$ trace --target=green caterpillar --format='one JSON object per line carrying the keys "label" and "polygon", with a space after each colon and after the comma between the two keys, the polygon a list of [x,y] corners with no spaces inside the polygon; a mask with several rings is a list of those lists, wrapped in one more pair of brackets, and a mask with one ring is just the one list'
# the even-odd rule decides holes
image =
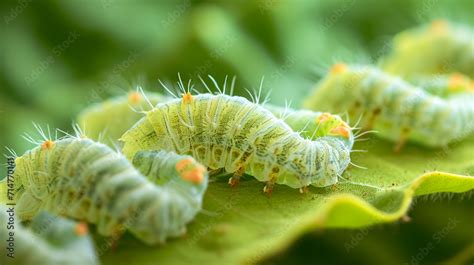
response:
{"label": "green caterpillar", "polygon": [[[190,157],[167,152],[139,152],[132,158],[140,172],[123,156],[115,152],[107,146],[81,137],[67,137],[56,141],[46,140],[38,146],[15,159],[16,167],[14,174],[16,212],[21,220],[30,220],[42,210],[96,224],[100,234],[107,236],[116,234],[126,228],[137,237],[149,244],[162,243],[167,238],[182,235],[185,231],[185,226],[201,210],[203,195],[207,187],[208,177],[206,169]],[[0,189],[5,190],[7,184],[4,179],[0,184]]]}
{"label": "green caterpillar", "polygon": [[152,107],[159,102],[163,102],[170,99],[157,93],[143,93],[143,91],[131,91],[128,95],[115,97],[101,103],[95,104],[87,108],[80,113],[78,119],[78,123],[83,131],[85,131],[90,138],[96,141],[102,139],[109,145],[115,144],[117,139],[137,121],[143,116],[133,109],[141,110]]}
{"label": "green caterpillar", "polygon": [[[66,265],[99,264],[96,255],[91,238],[88,236],[87,227],[84,223],[78,223],[59,217],[53,216],[44,212],[35,217],[31,222],[29,229],[17,222],[10,219],[12,211],[8,210],[5,206],[0,206],[0,248],[4,251],[8,251],[9,257],[6,252],[0,255],[0,264],[42,265],[61,264]],[[9,234],[11,232],[15,233],[13,235]]]}
{"label": "green caterpillar", "polygon": [[351,128],[339,118],[328,114],[322,122],[327,135],[314,140],[306,139],[291,129],[287,124],[260,105],[251,102],[244,98],[222,94],[200,94],[194,96],[183,90],[183,97],[158,104],[120,138],[124,142],[123,153],[131,159],[139,150],[167,150],[182,154],[188,154],[211,169],[223,169],[235,175],[228,181],[234,186],[244,172],[262,181],[268,182],[263,191],[271,192],[274,183],[284,184],[294,188],[304,188],[309,185],[324,186],[336,183],[350,162],[350,152],[354,139]]}
{"label": "green caterpillar", "polygon": [[407,139],[427,146],[435,147],[444,146],[453,141],[465,137],[474,131],[472,124],[474,117],[474,94],[469,92],[463,93],[452,93],[444,98],[431,94],[402,80],[398,77],[392,76],[374,67],[354,65],[336,64],[323,80],[319,82],[312,93],[304,103],[304,108],[335,112],[341,112],[348,111],[351,119],[364,116],[361,122],[362,128],[374,128],[381,137],[398,142],[395,150],[399,150]]}
{"label": "green caterpillar", "polygon": [[460,72],[474,79],[474,31],[467,26],[450,23],[444,20],[437,20],[428,25],[422,26],[399,33],[395,38],[393,51],[388,57],[384,59],[383,66],[384,70],[390,73],[400,75],[406,78],[411,78],[418,75],[428,75],[445,74],[453,72]]}

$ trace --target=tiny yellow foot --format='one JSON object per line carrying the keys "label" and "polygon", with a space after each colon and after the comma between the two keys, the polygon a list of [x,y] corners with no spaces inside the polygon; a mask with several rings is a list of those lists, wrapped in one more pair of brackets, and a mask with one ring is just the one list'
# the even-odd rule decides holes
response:
{"label": "tiny yellow foot", "polygon": [[265,186],[264,185],[263,192],[265,193],[269,196],[271,196],[271,195],[273,191],[274,182],[270,181],[269,180]]}
{"label": "tiny yellow foot", "polygon": [[308,186],[304,186],[300,188],[299,191],[301,194],[306,194],[308,191]]}
{"label": "tiny yellow foot", "polygon": [[267,194],[270,197],[272,193],[274,185],[275,184],[277,180],[273,173],[269,176],[269,181],[267,181],[265,187],[263,188],[263,192]]}
{"label": "tiny yellow foot", "polygon": [[404,146],[406,142],[410,131],[408,130],[410,129],[404,128],[406,129],[402,129],[402,131],[400,135],[400,138],[394,147],[394,152],[399,153]]}
{"label": "tiny yellow foot", "polygon": [[240,166],[237,171],[236,170],[231,178],[229,178],[228,184],[232,187],[236,187],[238,184],[241,176],[244,174],[245,170],[243,166]]}
{"label": "tiny yellow foot", "polygon": [[228,181],[228,184],[233,188],[237,186],[239,184],[240,176],[233,175],[235,176],[230,177]]}

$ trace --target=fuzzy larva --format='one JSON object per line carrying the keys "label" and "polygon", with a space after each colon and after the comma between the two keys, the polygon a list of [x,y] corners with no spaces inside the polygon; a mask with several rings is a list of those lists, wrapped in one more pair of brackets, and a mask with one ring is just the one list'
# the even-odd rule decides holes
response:
{"label": "fuzzy larva", "polygon": [[[124,157],[103,144],[88,139],[69,137],[55,141],[47,140],[41,145],[16,158],[16,168],[14,173],[16,212],[20,219],[29,220],[42,210],[95,224],[99,233],[106,236],[113,235],[125,229],[149,244],[164,242],[166,238],[182,235],[185,231],[185,225],[190,222],[201,208],[203,195],[207,187],[208,176],[205,168],[196,162],[193,158],[166,152],[139,152],[133,159],[142,173],[138,170]],[[0,181],[0,187],[5,188],[5,181]]]}
{"label": "fuzzy larva", "polygon": [[260,105],[253,103],[242,97],[219,94],[200,94],[193,96],[185,92],[182,97],[158,105],[121,137],[124,144],[123,153],[128,157],[133,157],[139,150],[167,150],[190,155],[211,169],[223,169],[227,172],[234,174],[229,183],[235,184],[243,173],[251,175],[260,181],[268,182],[265,191],[270,192],[274,183],[284,184],[294,188],[302,188],[309,185],[324,186],[336,183],[350,162],[350,150],[348,146],[352,146],[353,137],[350,127],[342,121],[334,124],[334,133],[330,136],[321,137],[314,140],[306,139],[291,129],[287,124]]}
{"label": "fuzzy larva", "polygon": [[97,103],[90,106],[85,109],[79,114],[78,123],[87,134],[87,136],[94,140],[104,139],[104,142],[110,145],[116,143],[117,139],[137,121],[143,116],[137,112],[161,102],[170,99],[160,94],[147,92],[146,95],[141,91],[130,91],[127,95],[119,96],[109,99],[103,102]]}
{"label": "fuzzy larva", "polygon": [[[0,254],[0,264],[40,265],[62,264],[66,265],[99,264],[94,248],[93,243],[87,231],[87,226],[83,223],[79,223],[45,213],[41,213],[33,219],[28,228],[17,222],[16,220],[12,222],[8,220],[9,216],[6,207],[0,205],[0,247],[5,253]],[[14,227],[7,228],[7,223],[13,225]],[[12,252],[7,252],[9,247]],[[6,256],[10,253],[13,257]],[[8,234],[14,231],[13,235]]]}
{"label": "fuzzy larva", "polygon": [[395,38],[393,51],[384,59],[383,68],[388,72],[402,76],[406,78],[418,75],[425,75],[444,74],[452,72],[460,72],[474,79],[474,30],[466,25],[461,25],[442,20],[437,20],[428,25],[422,26],[399,33]]}
{"label": "fuzzy larva", "polygon": [[439,97],[406,82],[397,77],[388,74],[374,67],[354,65],[336,64],[323,80],[319,82],[310,96],[304,103],[304,108],[336,112],[348,111],[351,119],[363,116],[360,126],[367,129],[372,128],[378,131],[378,136],[399,142],[395,149],[399,149],[406,139],[431,147],[444,146],[453,141],[471,134],[474,130],[473,124],[474,116],[474,94],[469,92],[463,93],[452,93],[445,97]]}

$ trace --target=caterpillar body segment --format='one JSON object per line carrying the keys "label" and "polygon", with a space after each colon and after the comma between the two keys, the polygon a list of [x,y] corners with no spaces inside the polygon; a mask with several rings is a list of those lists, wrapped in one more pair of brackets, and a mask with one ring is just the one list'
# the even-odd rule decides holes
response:
{"label": "caterpillar body segment", "polygon": [[446,98],[439,97],[374,67],[355,65],[350,66],[338,64],[318,83],[313,92],[304,103],[305,108],[334,112],[341,112],[348,111],[352,121],[363,114],[362,127],[375,129],[381,137],[402,143],[407,139],[427,146],[434,147],[444,146],[451,142],[471,134],[474,130],[472,123],[474,119],[474,95],[470,93],[460,93],[451,95]]}
{"label": "caterpillar body segment", "polygon": [[340,139],[346,143],[348,149],[352,149],[354,141],[354,136],[352,133],[351,129],[345,121],[343,121],[341,117],[327,112],[319,112],[302,109],[301,110],[297,110],[266,104],[265,108],[269,110],[277,117],[283,119],[285,123],[289,125],[293,130],[299,132],[304,137],[314,140],[320,137],[329,136],[340,137],[341,135],[346,136]]}
{"label": "caterpillar body segment", "polygon": [[474,93],[474,80],[472,80],[466,76],[459,73],[455,73],[451,74],[430,76],[419,76],[409,80],[415,85],[434,95],[446,98],[452,95],[460,94],[465,93]]}
{"label": "caterpillar body segment", "polygon": [[[87,226],[83,223],[79,223],[42,212],[31,221],[28,228],[16,221],[13,221],[14,229],[7,230],[7,222],[10,223],[6,207],[2,205],[0,209],[0,246],[2,250],[2,255],[0,255],[0,264],[7,264],[36,265],[48,265],[53,264],[76,265],[89,264],[94,265],[99,264],[94,248],[93,243],[87,231]],[[7,256],[7,246],[14,249],[13,258]],[[6,241],[12,236],[13,247],[7,244],[12,241]],[[10,232],[14,232],[14,236],[9,235]]]}
{"label": "caterpillar body segment", "polygon": [[287,185],[294,188],[301,188],[308,185],[325,186],[335,183],[350,162],[350,151],[345,143],[352,135],[349,127],[349,135],[334,132],[333,136],[322,137],[314,140],[306,139],[294,131],[284,122],[273,115],[270,111],[259,105],[237,96],[202,94],[180,98],[159,104],[120,138],[124,142],[123,153],[128,157],[134,157],[136,153],[142,150],[164,150],[190,155],[211,169],[224,168],[226,172],[238,175],[246,173],[271,185],[275,183]]}
{"label": "caterpillar body segment", "polygon": [[[208,179],[206,170],[193,159],[187,156],[179,156],[175,154],[155,153],[138,153],[135,161],[140,163],[140,168],[147,176],[141,173],[123,156],[115,152],[106,145],[87,139],[69,137],[54,141],[46,148],[39,146],[16,158],[15,183],[15,196],[17,216],[23,220],[30,220],[42,210],[95,224],[99,233],[106,236],[114,235],[125,229],[147,243],[152,244],[164,242],[166,238],[182,235],[185,231],[185,225],[190,222],[201,208],[203,195],[206,189]],[[3,180],[0,185],[7,185]]]}
{"label": "caterpillar body segment", "polygon": [[205,167],[195,161],[192,157],[184,155],[179,155],[173,152],[161,151],[140,151],[133,157],[133,165],[152,182],[171,187],[175,190],[182,193],[183,197],[190,196],[188,197],[197,198],[193,202],[198,206],[202,204],[202,195],[205,191],[208,185],[201,185],[207,183],[206,171]]}
{"label": "caterpillar body segment", "polygon": [[113,145],[122,134],[136,123],[143,115],[137,112],[151,108],[150,104],[153,106],[159,103],[170,99],[160,94],[147,92],[146,95],[137,91],[131,91],[126,95],[114,97],[103,102],[94,104],[83,110],[78,117],[78,123],[81,127],[82,131],[86,132],[88,137],[96,141],[103,139],[106,144]]}
{"label": "caterpillar body segment", "polygon": [[425,25],[399,33],[395,38],[393,50],[385,59],[383,63],[383,69],[390,73],[400,75],[406,78],[415,75],[428,75],[445,74],[453,72],[460,72],[474,79],[474,30],[466,25],[457,24],[443,20],[435,20],[429,25]]}

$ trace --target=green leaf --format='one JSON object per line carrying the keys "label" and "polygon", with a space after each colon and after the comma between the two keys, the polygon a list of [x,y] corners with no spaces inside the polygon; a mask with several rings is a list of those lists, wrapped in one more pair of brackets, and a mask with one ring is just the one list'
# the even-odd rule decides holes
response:
{"label": "green leaf", "polygon": [[[227,184],[226,179],[218,179],[211,183],[205,198],[204,211],[190,224],[187,237],[174,239],[161,246],[149,247],[128,235],[119,240],[117,248],[110,250],[103,240],[97,240],[97,248],[106,254],[100,257],[104,264],[240,264],[255,263],[286,248],[305,233],[316,230],[340,227],[357,228],[379,223],[394,222],[406,215],[414,196],[443,192],[461,193],[474,190],[474,177],[468,175],[474,175],[474,161],[472,153],[474,149],[474,137],[445,149],[424,149],[419,146],[409,145],[399,154],[392,152],[393,144],[376,138],[356,145],[354,149],[367,149],[368,153],[353,153],[353,162],[369,169],[365,170],[354,167],[348,169],[344,175],[346,181],[330,187],[322,188],[311,187],[307,193],[301,195],[297,190],[284,186],[276,186],[272,195],[268,197],[262,193],[263,184],[250,177],[243,179],[237,188],[232,189]],[[454,173],[443,173],[438,170]]]}

